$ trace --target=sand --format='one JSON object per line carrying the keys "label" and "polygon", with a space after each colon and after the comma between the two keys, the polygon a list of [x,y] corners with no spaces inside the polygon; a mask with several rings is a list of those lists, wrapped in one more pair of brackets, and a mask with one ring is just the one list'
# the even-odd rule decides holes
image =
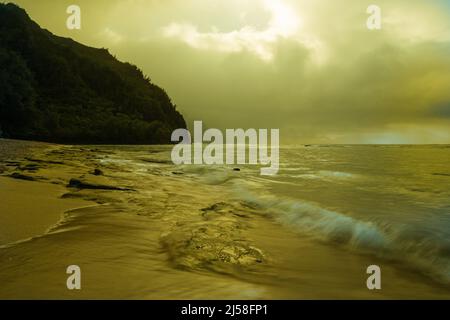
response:
{"label": "sand", "polygon": [[73,209],[88,205],[89,202],[77,199],[60,199],[65,190],[62,186],[47,183],[26,181],[15,179],[8,177],[0,177],[0,193],[1,197],[0,206],[0,246],[10,243],[42,235],[50,228],[58,223],[64,212]]}
{"label": "sand", "polygon": [[37,171],[38,166],[31,161],[25,160],[31,158],[33,154],[57,146],[51,144],[39,142],[4,139],[0,139],[0,194],[1,198],[0,205],[0,246],[42,235],[50,228],[58,223],[65,211],[88,205],[89,202],[78,199],[63,200],[59,198],[66,191],[63,186],[46,182],[30,181],[35,179],[25,173]]}

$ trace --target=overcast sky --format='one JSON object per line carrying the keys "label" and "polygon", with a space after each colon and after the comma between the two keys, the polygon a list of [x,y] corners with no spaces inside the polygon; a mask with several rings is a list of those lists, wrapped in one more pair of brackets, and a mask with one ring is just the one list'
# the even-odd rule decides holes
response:
{"label": "overcast sky", "polygon": [[[191,126],[193,120],[203,120],[206,127],[229,128],[280,128],[281,143],[450,143],[450,0],[224,0],[18,0],[14,2],[26,9],[34,20],[57,35],[66,36],[88,45],[108,48],[118,59],[136,64],[158,85],[164,87]],[[74,3],[81,7],[82,29],[78,31],[66,29],[66,7]],[[371,4],[377,4],[382,10],[382,30],[368,30],[366,9]]]}

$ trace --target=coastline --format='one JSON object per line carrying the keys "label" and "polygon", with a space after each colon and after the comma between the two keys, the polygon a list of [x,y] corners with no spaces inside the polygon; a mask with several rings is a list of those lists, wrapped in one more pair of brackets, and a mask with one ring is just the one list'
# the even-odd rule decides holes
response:
{"label": "coastline", "polygon": [[[23,219],[31,222],[45,213],[49,220],[42,224],[39,232],[33,231],[35,235],[44,230],[44,235],[0,248],[0,298],[11,299],[82,299],[114,298],[131,299],[309,299],[352,298],[356,299],[429,298],[445,299],[450,295],[448,289],[405,267],[377,257],[354,252],[320,241],[283,225],[256,206],[235,197],[235,182],[241,180],[244,169],[239,172],[228,170],[219,172],[203,167],[175,167],[169,160],[170,146],[78,146],[48,145],[29,154],[15,157],[2,175],[21,174],[15,177],[1,177],[0,181],[10,188],[5,198],[12,197],[7,205],[10,213],[26,204]],[[383,268],[384,291],[376,292],[367,290],[365,266],[378,262]],[[67,290],[65,286],[67,265],[79,265],[83,273],[83,290],[76,292]],[[36,205],[45,202],[51,209],[41,210]],[[34,194],[36,198],[32,201],[26,200]],[[49,231],[43,229],[51,224]]]}
{"label": "coastline", "polygon": [[75,199],[60,199],[65,190],[60,186],[47,183],[28,181],[23,181],[7,177],[0,177],[0,191],[2,198],[0,205],[0,246],[4,246],[16,242],[25,240],[45,234],[49,229],[55,225],[62,219],[64,212],[73,209],[86,206],[89,202]]}
{"label": "coastline", "polygon": [[60,198],[65,191],[62,186],[33,179],[31,175],[24,175],[23,172],[32,171],[36,168],[30,161],[26,165],[22,159],[32,159],[34,153],[56,147],[56,145],[41,142],[0,139],[0,191],[2,198],[0,205],[0,246],[8,245],[42,235],[59,222],[66,211],[84,206],[90,203],[74,199],[65,200]]}

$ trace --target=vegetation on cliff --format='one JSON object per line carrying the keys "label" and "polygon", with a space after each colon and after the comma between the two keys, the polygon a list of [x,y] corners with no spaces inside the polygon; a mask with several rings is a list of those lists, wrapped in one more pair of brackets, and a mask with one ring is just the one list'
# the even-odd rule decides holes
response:
{"label": "vegetation on cliff", "polygon": [[98,49],[85,46],[71,39],[55,36],[32,21],[24,10],[12,4],[0,4],[0,136],[11,138],[37,140],[65,143],[153,144],[170,142],[170,134],[176,128],[186,128],[185,121],[164,90],[154,84],[136,66],[118,61],[105,49]]}

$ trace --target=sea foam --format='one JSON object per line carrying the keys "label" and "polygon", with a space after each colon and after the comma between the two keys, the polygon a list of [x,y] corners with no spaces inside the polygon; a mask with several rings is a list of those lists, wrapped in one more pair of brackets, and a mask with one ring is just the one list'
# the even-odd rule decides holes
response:
{"label": "sea foam", "polygon": [[292,229],[300,234],[334,245],[338,245],[347,249],[367,254],[371,254],[385,259],[398,261],[443,283],[450,284],[450,243],[433,241],[401,225],[386,224],[382,225],[374,221],[363,221],[343,213],[326,208],[318,204],[297,199],[275,197],[274,195],[251,192],[244,187],[245,183],[235,181],[236,197],[240,200],[260,210],[261,213]]}

